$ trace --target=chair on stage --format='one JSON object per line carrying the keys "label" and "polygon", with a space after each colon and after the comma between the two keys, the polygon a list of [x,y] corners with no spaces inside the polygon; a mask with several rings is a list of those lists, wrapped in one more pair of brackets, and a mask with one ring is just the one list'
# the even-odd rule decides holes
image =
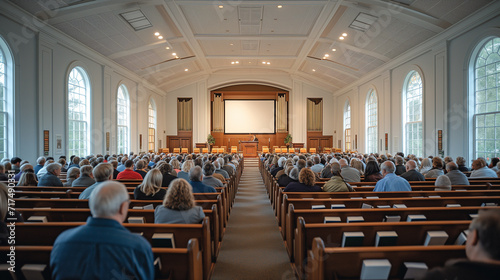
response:
{"label": "chair on stage", "polygon": [[237,153],[238,152],[237,147],[238,146],[231,146],[231,153]]}
{"label": "chair on stage", "polygon": [[305,148],[300,148],[300,153],[307,153],[307,149]]}
{"label": "chair on stage", "polygon": [[193,152],[196,154],[199,154],[200,152],[200,148],[194,148]]}
{"label": "chair on stage", "polygon": [[316,153],[316,148],[310,148],[309,151],[311,153]]}
{"label": "chair on stage", "polygon": [[209,152],[208,148],[202,148],[202,153],[206,154],[207,153]]}
{"label": "chair on stage", "polygon": [[184,153],[189,153],[188,148],[182,148],[181,152]]}
{"label": "chair on stage", "polygon": [[263,146],[262,149],[262,153],[269,153],[269,147],[267,146]]}
{"label": "chair on stage", "polygon": [[169,152],[169,148],[163,148],[162,151],[162,153],[168,154]]}
{"label": "chair on stage", "polygon": [[180,148],[174,148],[173,151],[173,153],[179,154],[180,152]]}

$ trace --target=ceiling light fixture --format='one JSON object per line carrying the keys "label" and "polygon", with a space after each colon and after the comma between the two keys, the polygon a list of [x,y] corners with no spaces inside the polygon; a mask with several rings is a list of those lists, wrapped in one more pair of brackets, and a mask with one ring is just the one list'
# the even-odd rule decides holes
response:
{"label": "ceiling light fixture", "polygon": [[239,64],[239,61],[234,62],[237,64]]}
{"label": "ceiling light fixture", "polygon": [[345,39],[342,35],[341,37],[340,35],[339,40],[344,40]]}
{"label": "ceiling light fixture", "polygon": [[270,65],[270,62],[265,63],[268,65]]}
{"label": "ceiling light fixture", "polygon": [[159,32],[155,32],[154,34],[155,36],[159,36],[161,34]]}
{"label": "ceiling light fixture", "polygon": [[233,61],[230,63],[234,65],[236,63]]}
{"label": "ceiling light fixture", "polygon": [[331,50],[334,52],[337,50],[335,48]]}
{"label": "ceiling light fixture", "polygon": [[265,60],[264,62],[263,60],[262,64],[266,64]]}
{"label": "ceiling light fixture", "polygon": [[165,49],[169,50],[171,48],[167,46]]}
{"label": "ceiling light fixture", "polygon": [[283,6],[282,5],[278,5],[277,8],[282,8]]}
{"label": "ceiling light fixture", "polygon": [[163,39],[163,36],[159,35],[161,36],[158,36],[158,39],[161,39],[159,40]]}
{"label": "ceiling light fixture", "polygon": [[328,57],[329,57],[329,54],[326,54],[323,56]]}
{"label": "ceiling light fixture", "polygon": [[313,69],[311,70],[314,72],[317,70]]}
{"label": "ceiling light fixture", "polygon": [[176,53],[172,53],[172,56],[176,56]]}
{"label": "ceiling light fixture", "polygon": [[187,68],[183,70],[186,72],[189,70]]}
{"label": "ceiling light fixture", "polygon": [[349,35],[346,33],[342,33],[343,38],[344,37],[347,37]]}
{"label": "ceiling light fixture", "polygon": [[223,8],[223,5],[221,5],[217,6],[221,9]]}

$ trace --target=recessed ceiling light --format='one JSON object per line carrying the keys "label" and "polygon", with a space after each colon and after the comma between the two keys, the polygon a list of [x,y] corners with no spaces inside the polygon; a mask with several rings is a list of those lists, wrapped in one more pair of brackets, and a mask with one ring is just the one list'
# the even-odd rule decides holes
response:
{"label": "recessed ceiling light", "polygon": [[270,65],[270,62],[265,63],[268,65]]}
{"label": "recessed ceiling light", "polygon": [[321,58],[324,60],[327,58],[324,56]]}
{"label": "recessed ceiling light", "polygon": [[233,61],[230,63],[234,65],[236,63]]}
{"label": "recessed ceiling light", "polygon": [[221,9],[223,8],[223,5],[221,5],[217,6]]}
{"label": "recessed ceiling light", "polygon": [[233,46],[233,43],[230,43],[230,46]]}
{"label": "recessed ceiling light", "polygon": [[174,57],[177,59],[180,57],[176,56]]}
{"label": "recessed ceiling light", "polygon": [[278,5],[277,8],[282,8],[283,6],[282,5]]}
{"label": "recessed ceiling light", "polygon": [[335,48],[331,50],[334,52],[337,50]]}
{"label": "recessed ceiling light", "polygon": [[342,33],[342,36],[347,37],[349,35],[346,33]]}
{"label": "recessed ceiling light", "polygon": [[329,54],[326,54],[323,56],[328,57],[329,57]]}
{"label": "recessed ceiling light", "polygon": [[340,39],[338,40],[342,40],[346,39],[342,36],[338,38]]}
{"label": "recessed ceiling light", "polygon": [[183,70],[186,72],[189,70],[187,68]]}
{"label": "recessed ceiling light", "polygon": [[163,36],[159,35],[161,36],[158,36],[158,39],[161,39],[159,40],[163,39]]}
{"label": "recessed ceiling light", "polygon": [[314,72],[317,70],[313,69],[311,70]]}
{"label": "recessed ceiling light", "polygon": [[176,53],[172,53],[173,56],[176,56]]}
{"label": "recessed ceiling light", "polygon": [[171,48],[167,46],[165,49],[169,50]]}
{"label": "recessed ceiling light", "polygon": [[239,61],[234,62],[237,64],[239,64]]}
{"label": "recessed ceiling light", "polygon": [[264,62],[263,60],[262,64],[266,64],[265,60]]}
{"label": "recessed ceiling light", "polygon": [[159,36],[161,34],[159,32],[155,32],[154,34],[155,36]]}

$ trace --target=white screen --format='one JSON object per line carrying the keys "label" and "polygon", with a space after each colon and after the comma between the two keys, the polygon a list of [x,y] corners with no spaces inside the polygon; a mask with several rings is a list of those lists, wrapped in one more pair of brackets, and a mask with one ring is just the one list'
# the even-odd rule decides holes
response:
{"label": "white screen", "polygon": [[225,122],[225,133],[275,133],[275,100],[225,100],[225,112],[224,116]]}

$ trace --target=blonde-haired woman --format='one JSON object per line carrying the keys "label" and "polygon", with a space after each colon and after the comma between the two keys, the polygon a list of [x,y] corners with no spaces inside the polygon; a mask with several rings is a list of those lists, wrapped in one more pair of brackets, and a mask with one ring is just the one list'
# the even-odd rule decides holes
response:
{"label": "blonde-haired woman", "polygon": [[195,203],[191,185],[185,179],[175,179],[170,184],[166,195],[162,205],[158,205],[155,210],[155,223],[160,223],[175,224],[173,223],[187,224],[200,223],[205,216],[201,207],[195,205]]}
{"label": "blonde-haired woman", "polygon": [[187,180],[189,180],[189,172],[194,165],[194,161],[192,160],[186,160],[182,165],[182,169],[181,171],[177,173],[177,177],[180,178]]}
{"label": "blonde-haired woman", "polygon": [[157,169],[153,169],[148,172],[143,181],[143,183],[138,186],[134,191],[134,198],[138,200],[163,200],[167,191],[161,187],[163,176],[161,172]]}

